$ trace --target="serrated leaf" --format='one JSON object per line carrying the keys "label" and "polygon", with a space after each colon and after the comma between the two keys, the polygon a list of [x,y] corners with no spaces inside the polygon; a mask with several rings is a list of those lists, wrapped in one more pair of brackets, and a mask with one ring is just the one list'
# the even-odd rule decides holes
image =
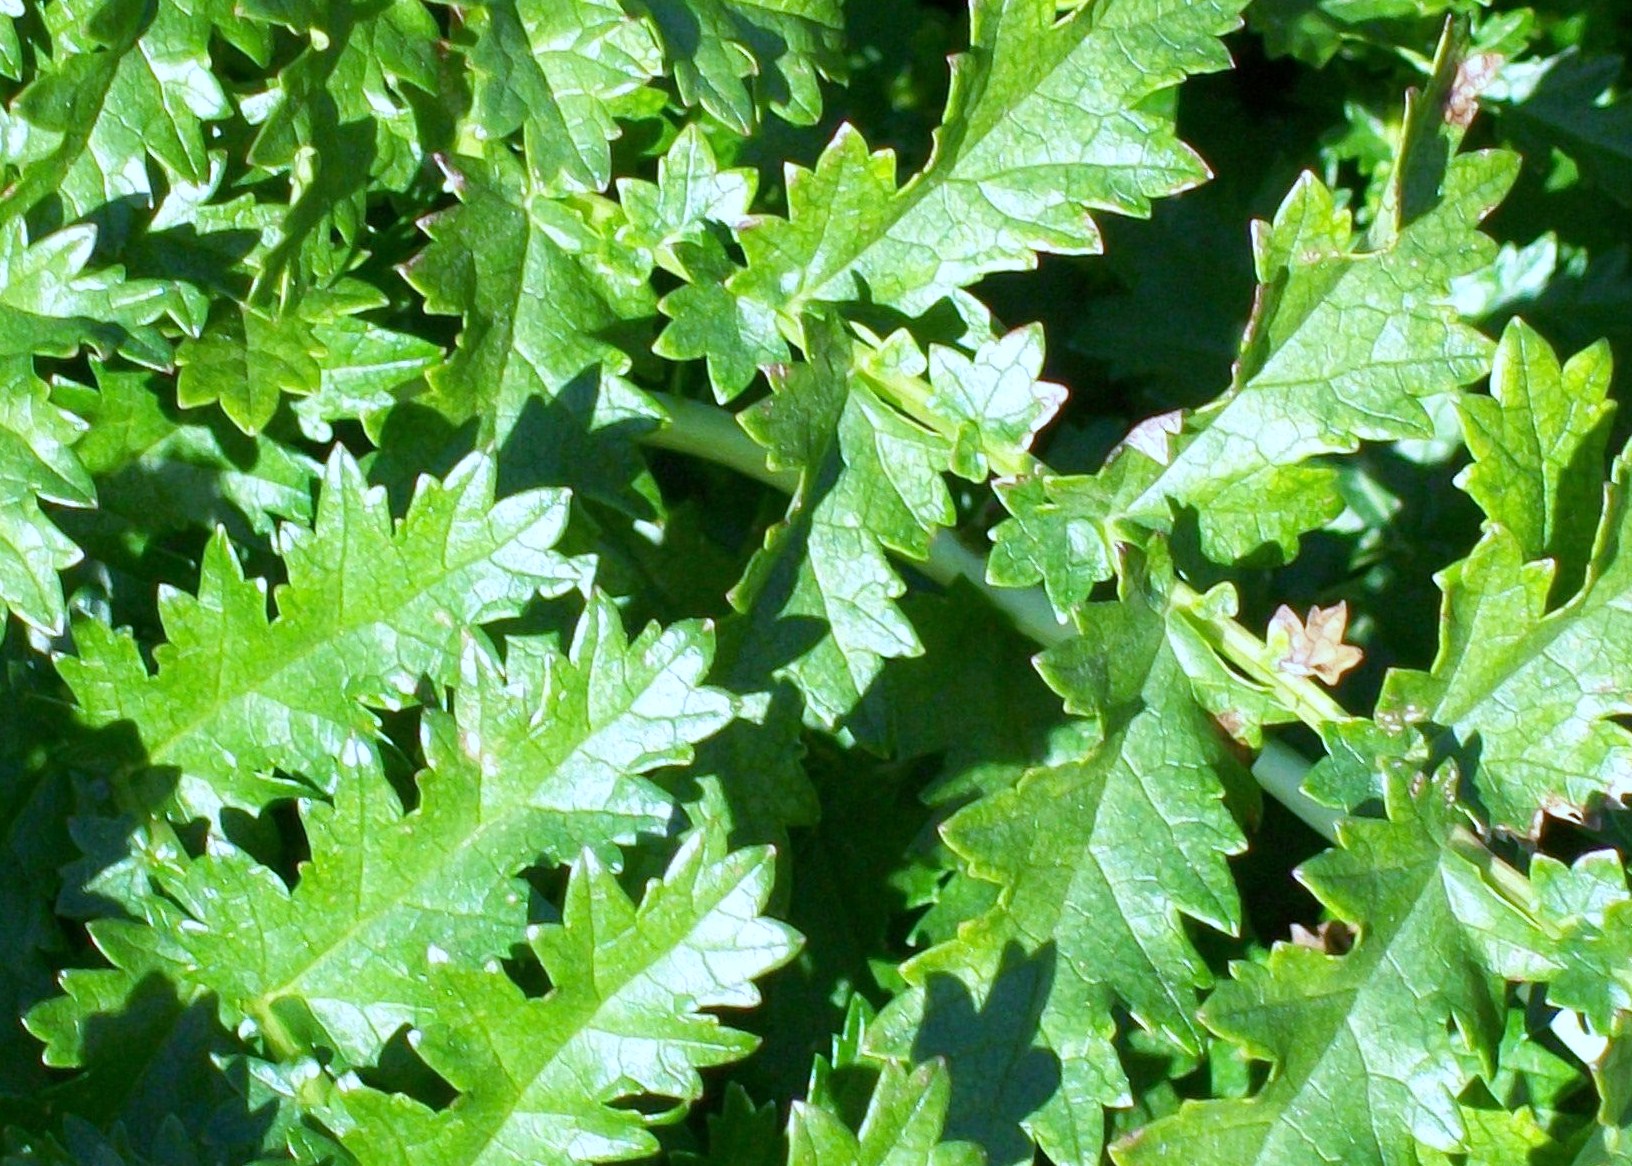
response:
{"label": "serrated leaf", "polygon": [[943,1063],[930,1061],[910,1073],[895,1064],[886,1064],[873,1091],[861,1127],[853,1133],[839,1117],[815,1103],[794,1101],[789,1122],[789,1166],[981,1166],[985,1159],[974,1144],[941,1141],[953,1092]]}
{"label": "serrated leaf", "polygon": [[324,284],[346,273],[358,255],[371,182],[390,190],[404,189],[419,172],[425,153],[410,91],[437,94],[439,29],[420,0],[341,0],[335,3],[309,3],[304,0],[238,0],[237,11],[251,22],[279,25],[308,40],[307,46],[277,72],[274,84],[258,98],[259,129],[246,155],[254,167],[287,176],[290,186],[288,204],[280,209],[276,236],[256,271],[258,303],[275,293],[286,307],[308,286]]}
{"label": "serrated leaf", "polygon": [[[798,336],[803,314],[814,305],[866,301],[915,315],[991,272],[1032,268],[1039,252],[1079,254],[1098,250],[1099,240],[1089,209],[1145,214],[1150,200],[1196,186],[1208,173],[1198,157],[1176,139],[1168,106],[1155,98],[1193,73],[1216,71],[1228,62],[1217,38],[1235,28],[1240,4],[1232,0],[1173,5],[1147,0],[1084,7],[1059,20],[1050,0],[979,0],[971,10],[971,51],[955,58],[952,88],[932,159],[925,170],[898,188],[894,152],[872,153],[858,129],[843,125],[812,170],[791,167],[787,175],[789,218],[761,216],[737,232],[748,264],[727,282],[734,297],[754,304],[731,313],[718,296],[672,298],[664,303],[679,329],[696,336],[710,331],[695,314],[735,314],[739,326],[777,318],[790,335]],[[760,331],[751,342],[761,349],[774,341],[774,331]]]}
{"label": "serrated leaf", "polygon": [[[1629,463],[1625,453],[1617,460],[1582,587],[1561,608],[1549,609],[1556,571],[1553,561],[1536,558],[1512,531],[1494,520],[1469,556],[1437,577],[1444,595],[1439,652],[1429,672],[1391,672],[1379,703],[1380,716],[1425,724],[1429,739],[1440,751],[1460,756],[1479,809],[1497,826],[1526,835],[1536,830],[1544,811],[1576,816],[1601,799],[1632,789],[1632,737],[1611,718],[1632,712],[1621,645],[1630,629],[1624,598],[1632,588],[1632,564],[1621,550],[1629,517],[1624,483]],[[1598,508],[1585,486],[1602,439],[1596,428],[1575,424],[1569,409],[1534,410],[1523,396],[1503,394],[1495,408],[1513,411],[1504,426],[1536,426],[1541,448],[1556,448],[1552,472],[1537,466],[1530,484],[1498,497],[1477,472],[1469,478],[1497,508],[1496,520],[1521,504],[1547,522],[1538,533],[1535,518],[1520,519],[1531,540],[1552,530],[1569,531],[1574,540]],[[1550,366],[1538,338],[1531,342],[1533,377],[1545,383]],[[1488,465],[1499,465],[1510,449],[1476,439]],[[1548,549],[1567,554],[1568,542]]]}
{"label": "serrated leaf", "polygon": [[669,269],[684,275],[684,268],[674,256],[678,244],[703,242],[709,223],[730,227],[745,219],[758,187],[758,174],[752,169],[731,168],[722,170],[707,138],[696,125],[685,127],[658,163],[656,183],[636,178],[620,178],[615,186],[628,223],[618,231],[619,241],[644,249]]}
{"label": "serrated leaf", "polygon": [[906,589],[886,557],[886,548],[924,559],[933,533],[953,519],[951,499],[938,475],[950,452],[943,438],[919,427],[881,400],[852,370],[852,347],[841,323],[812,325],[813,359],[776,376],[773,396],[745,414],[744,425],[766,449],[772,469],[799,471],[800,480],[786,520],[770,532],[731,599],[747,616],[739,660],[751,673],[787,676],[805,694],[812,716],[830,726],[852,709],[877,675],[885,659],[918,654],[921,645],[894,602]]}
{"label": "serrated leaf", "polygon": [[1625,1161],[1632,1152],[1632,1090],[1628,1084],[1632,1079],[1632,1022],[1623,1019],[1609,1035],[1609,1041],[1595,1068],[1594,1074],[1600,1097],[1597,1127],[1572,1166],[1608,1166]]}
{"label": "serrated leaf", "polygon": [[953,471],[970,480],[984,482],[992,471],[1011,475],[1029,468],[1028,454],[1039,431],[1053,420],[1069,396],[1064,386],[1043,379],[1044,355],[1043,328],[1033,324],[983,344],[970,357],[945,345],[930,345],[928,377],[934,391],[925,409],[955,426]]}
{"label": "serrated leaf", "polygon": [[[308,803],[301,813],[312,855],[292,893],[274,873],[226,845],[158,880],[166,894],[145,904],[150,923],[165,933],[178,979],[214,993],[229,1013],[273,1031],[293,1016],[308,1016],[320,1026],[318,1040],[352,1065],[367,1064],[400,1026],[430,1024],[441,1002],[425,977],[432,963],[446,960],[471,969],[503,955],[528,922],[527,886],[518,875],[541,859],[562,863],[587,847],[601,850],[666,830],[672,803],[640,775],[689,760],[692,745],[730,721],[735,707],[729,695],[701,684],[713,649],[708,631],[696,623],[648,629],[630,643],[609,600],[595,598],[566,656],[545,641],[510,639],[504,668],[473,643],[467,646],[453,716],[428,711],[422,735],[428,768],[419,781],[419,804],[405,815],[378,773],[345,766],[331,804]],[[92,924],[99,942],[124,923]]]}
{"label": "serrated leaf", "polygon": [[677,1166],[779,1166],[784,1157],[778,1125],[777,1107],[772,1103],[756,1106],[743,1088],[734,1082],[726,1087],[722,1108],[708,1117],[707,1154],[677,1151],[671,1158]]}
{"label": "serrated leaf", "polygon": [[104,357],[117,353],[151,368],[166,368],[170,363],[170,347],[153,323],[168,314],[180,320],[183,307],[174,287],[158,281],[127,278],[119,267],[89,269],[98,229],[88,224],[74,225],[30,241],[22,218],[0,221],[0,358],[40,356],[72,357],[85,347]]}
{"label": "serrated leaf", "polygon": [[359,419],[377,440],[379,421],[398,401],[398,393],[420,381],[423,376],[444,354],[440,346],[411,334],[382,327],[373,322],[340,315],[314,323],[312,331],[317,345],[327,354],[321,363],[317,392],[292,404],[305,434],[320,442],[332,438],[332,421]]}
{"label": "serrated leaf", "polygon": [[1577,584],[1591,554],[1603,493],[1601,473],[1614,406],[1607,398],[1611,374],[1610,346],[1602,343],[1575,355],[1561,368],[1552,348],[1529,326],[1515,319],[1503,332],[1492,370],[1490,396],[1465,396],[1459,403],[1466,440],[1474,461],[1458,480],[1491,521],[1507,530],[1516,540],[1526,561],[1549,558],[1558,566],[1555,586]]}
{"label": "serrated leaf", "polygon": [[654,301],[642,263],[610,240],[612,205],[597,199],[562,200],[539,196],[517,162],[495,154],[488,161],[462,156],[450,163],[450,180],[462,204],[422,222],[433,242],[406,268],[409,281],[424,294],[426,311],[462,316],[463,326],[453,356],[428,374],[433,393],[420,399],[458,423],[478,416],[483,439],[505,441],[530,409],[547,449],[530,457],[557,465],[558,480],[633,510],[649,509],[653,491],[628,440],[662,416],[651,402],[622,377],[632,362],[615,340],[619,331],[653,313]]}
{"label": "serrated leaf", "polygon": [[1396,43],[1413,44],[1426,32],[1428,36],[1445,13],[1472,10],[1479,0],[1266,0],[1251,9],[1250,25],[1264,37],[1269,52],[1275,56],[1292,55],[1313,66],[1324,66],[1345,49],[1353,51],[1369,45],[1392,48]]}
{"label": "serrated leaf", "polygon": [[71,447],[83,430],[83,422],[50,402],[46,384],[34,375],[27,358],[0,358],[0,614],[10,611],[35,628],[54,634],[61,632],[67,615],[58,572],[79,561],[83,552],[43,514],[38,503],[46,501],[73,507],[89,507],[96,499],[94,483]]}
{"label": "serrated leaf", "polygon": [[320,360],[326,355],[307,322],[292,313],[265,314],[255,308],[228,306],[214,314],[199,337],[184,342],[176,351],[178,403],[187,409],[217,403],[243,432],[252,436],[264,428],[274,415],[284,394],[307,396],[319,389],[321,374]]}
{"label": "serrated leaf", "polygon": [[32,683],[0,677],[0,921],[0,1008],[7,1012],[0,1034],[0,1098],[27,1097],[51,1083],[40,1062],[38,1045],[23,1027],[22,1016],[36,1001],[52,994],[54,968],[66,945],[52,907],[63,885],[59,870],[75,856],[67,821],[77,807],[75,794],[58,768],[41,760],[37,745],[48,740],[55,718],[40,716],[49,706]]}
{"label": "serrated leaf", "polygon": [[37,1005],[27,1015],[27,1026],[45,1045],[41,1059],[52,1068],[78,1070],[51,1089],[50,1101],[62,1111],[105,1126],[116,1123],[145,1141],[178,1119],[197,1130],[231,1106],[236,1094],[215,1061],[238,1052],[235,1040],[220,1025],[211,1001],[179,989],[144,959],[127,958],[129,969],[75,968],[61,974],[62,993]]}
{"label": "serrated leaf", "polygon": [[[1032,989],[1034,1023],[1058,1064],[1059,1088],[1031,1099],[1030,1108],[988,1118],[980,1137],[994,1164],[1023,1161],[1019,1146],[1000,1123],[1019,1121],[1055,1160],[1086,1160],[1098,1154],[1104,1106],[1127,1104],[1127,1081],[1109,1042],[1115,1006],[1126,1007],[1141,1024],[1184,1049],[1199,1050],[1204,1037],[1194,1018],[1198,992],[1211,978],[1185,932],[1182,915],[1233,933],[1239,926],[1239,907],[1226,859],[1243,848],[1243,838],[1224,804],[1221,777],[1236,765],[1216,727],[1193,700],[1182,668],[1168,643],[1163,616],[1136,593],[1121,603],[1094,604],[1082,612],[1083,636],[1042,656],[1043,675],[1067,698],[1067,710],[1095,714],[1103,737],[1085,756],[1034,769],[1012,788],[979,799],[947,821],[942,834],[972,875],[1001,886],[995,907],[960,929],[956,939],[906,964],[903,974],[935,996],[934,975],[950,976],[991,996],[1003,992],[1010,945],[1053,954],[1054,970]],[[881,1020],[881,1031],[896,1034],[895,1055],[908,1015],[921,1014],[924,1034],[934,1027],[921,999],[897,1006]],[[948,1054],[955,1080],[974,1069],[959,1062],[993,1041],[964,1038],[957,1053],[940,1045],[916,1051]],[[975,1072],[984,1101],[998,1092],[988,1073]]]}
{"label": "serrated leaf", "polygon": [[15,24],[15,19],[23,15],[22,0],[0,0],[0,76],[13,80],[21,80],[23,76],[22,45]]}
{"label": "serrated leaf", "polygon": [[125,201],[151,206],[155,196],[146,161],[155,158],[173,182],[200,182],[209,172],[205,123],[230,116],[233,107],[211,67],[208,44],[213,25],[208,4],[167,3],[151,7],[122,0],[103,0],[93,4],[52,6],[49,14],[56,50],[49,65],[38,72],[12,105],[9,131],[0,142],[0,164],[16,169],[20,178],[0,193],[0,223],[19,216],[48,195],[59,195],[76,218]]}
{"label": "serrated leaf", "polygon": [[641,7],[650,15],[681,97],[687,105],[699,105],[740,134],[749,135],[757,123],[757,105],[763,103],[794,124],[814,124],[822,111],[819,77],[837,77],[845,71],[842,50],[843,10],[838,0],[643,0]]}
{"label": "serrated leaf", "polygon": [[1195,508],[1209,557],[1226,563],[1268,543],[1290,555],[1300,534],[1336,516],[1341,509],[1334,472],[1306,464],[1316,455],[1354,451],[1360,442],[1426,436],[1432,431],[1422,400],[1474,381],[1488,369],[1489,342],[1458,320],[1446,303],[1452,281],[1489,260],[1495,245],[1476,230],[1517,173],[1512,155],[1470,154],[1451,161],[1435,207],[1406,225],[1382,251],[1360,248],[1347,214],[1323,185],[1306,173],[1270,222],[1256,226],[1254,243],[1260,291],[1230,391],[1188,419],[1167,462],[1125,450],[1110,468],[1118,519],[1165,530],[1171,527],[1174,507]]}
{"label": "serrated leaf", "polygon": [[[88,425],[74,452],[100,487],[101,498],[87,525],[116,519],[141,538],[192,528],[210,529],[223,524],[236,538],[271,534],[280,520],[311,521],[313,484],[322,476],[322,464],[269,438],[252,441],[221,417],[184,417],[165,401],[162,382],[152,374],[94,364],[96,388],[60,381],[52,387],[52,398]],[[98,557],[110,558],[112,552],[98,545]]]}
{"label": "serrated leaf", "polygon": [[1232,979],[1215,990],[1200,1014],[1210,1029],[1275,1067],[1267,1084],[1250,1099],[1191,1102],[1120,1143],[1112,1155],[1127,1166],[1180,1160],[1300,1165],[1314,1159],[1349,1166],[1416,1162],[1417,1141],[1447,1153],[1465,1148],[1467,1133],[1457,1098],[1473,1075],[1471,1052],[1488,1055],[1502,1029],[1504,978],[1527,979],[1550,974],[1549,941],[1525,914],[1488,885],[1479,867],[1457,851],[1454,836],[1460,815],[1447,780],[1421,781],[1413,791],[1403,777],[1389,779],[1389,821],[1350,819],[1340,827],[1340,847],[1299,867],[1299,879],[1360,936],[1349,953],[1337,956],[1294,943],[1277,944],[1266,961],[1232,964]]}
{"label": "serrated leaf", "polygon": [[1537,897],[1537,914],[1560,931],[1559,952],[1563,969],[1548,987],[1548,997],[1553,1004],[1580,1012],[1590,1020],[1596,1032],[1606,1034],[1614,1030],[1619,1016],[1632,1016],[1632,896],[1628,893],[1625,867],[1614,851],[1593,851],[1567,865],[1547,855],[1537,855],[1529,872]]}
{"label": "serrated leaf", "polygon": [[671,1100],[682,1109],[703,1092],[699,1069],[735,1062],[753,1049],[755,1040],[700,1010],[754,1005],[760,998],[751,981],[786,962],[798,948],[796,932],[759,914],[772,885],[772,857],[764,847],[727,853],[719,836],[697,833],[684,843],[661,880],[651,882],[637,907],[593,853],[586,852],[574,868],[560,924],[538,927],[529,942],[552,980],[550,995],[530,1000],[499,970],[481,971],[446,965],[432,975],[440,1000],[436,1021],[425,1028],[416,1051],[461,1094],[439,1113],[407,1098],[360,1088],[348,1089],[333,1120],[346,1146],[363,1159],[448,1165],[528,1166],[537,1161],[613,1162],[645,1157],[659,1148],[641,1113],[612,1104],[642,1094]]}
{"label": "serrated leaf", "polygon": [[611,177],[608,143],[619,135],[610,103],[642,86],[661,71],[662,55],[649,24],[626,13],[616,0],[483,0],[467,6],[476,40],[468,55],[474,79],[471,117],[479,137],[502,139],[521,129],[527,165],[543,191],[604,191]]}
{"label": "serrated leaf", "polygon": [[90,621],[76,626],[77,654],[57,661],[89,724],[131,723],[141,752],[118,758],[124,771],[145,776],[149,796],[162,797],[183,816],[213,816],[224,804],[256,808],[271,797],[307,788],[332,789],[342,757],[370,749],[376,722],[363,703],[400,708],[424,678],[441,685],[454,680],[462,629],[515,614],[538,593],[558,594],[584,581],[584,564],[550,551],[565,522],[568,502],[561,491],[538,490],[493,502],[495,470],[491,458],[472,454],[442,481],[423,480],[401,524],[392,521],[383,489],[369,489],[350,456],[337,449],[328,464],[313,531],[284,527],[284,555],[290,581],[274,593],[279,616],[268,621],[264,583],[246,580],[224,536],[218,533],[206,550],[198,596],[174,592],[161,595],[160,610],[171,641],[154,652],[159,670],[150,676],[131,637]]}

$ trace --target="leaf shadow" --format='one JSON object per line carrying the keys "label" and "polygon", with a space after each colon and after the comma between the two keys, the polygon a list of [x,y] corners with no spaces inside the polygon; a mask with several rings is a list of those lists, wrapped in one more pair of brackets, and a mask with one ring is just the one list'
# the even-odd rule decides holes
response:
{"label": "leaf shadow", "polygon": [[80,1068],[58,1073],[59,1080],[27,1100],[28,1117],[37,1129],[58,1129],[82,1120],[128,1144],[138,1155],[162,1158],[184,1132],[198,1161],[213,1163],[243,1161],[255,1157],[279,1120],[275,1101],[252,1102],[251,1073],[236,1039],[222,1027],[213,995],[184,1000],[168,978],[154,971],[120,984],[121,973],[107,972],[93,994],[99,1010],[73,1022]]}
{"label": "leaf shadow", "polygon": [[607,419],[605,412],[618,406],[608,401],[601,367],[590,365],[550,396],[529,396],[498,451],[498,489],[501,496],[537,486],[566,486],[583,495],[642,520],[659,516],[652,499],[637,483],[646,471],[638,446],[639,439],[658,424],[652,417],[632,413]]}
{"label": "leaf shadow", "polygon": [[924,1012],[910,1054],[918,1064],[939,1056],[947,1066],[953,1090],[943,1139],[974,1141],[986,1149],[989,1160],[996,1162],[1029,1161],[1034,1150],[1024,1124],[1062,1085],[1062,1067],[1057,1054],[1037,1044],[1042,1015],[1055,979],[1058,950],[1051,941],[1029,955],[1013,940],[1004,947],[997,976],[983,1005],[977,1007],[967,986],[953,975],[932,975],[926,985]]}

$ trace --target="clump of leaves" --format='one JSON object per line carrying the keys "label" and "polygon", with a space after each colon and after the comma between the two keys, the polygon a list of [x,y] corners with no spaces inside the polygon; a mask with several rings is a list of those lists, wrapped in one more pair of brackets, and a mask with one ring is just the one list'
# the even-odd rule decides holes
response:
{"label": "clump of leaves", "polygon": [[1627,426],[1616,417],[1628,330],[1632,108],[1621,96],[1630,35],[1615,3],[1297,0],[572,0],[0,0],[0,1161],[22,1163],[829,1166],[1599,1164],[1632,1160],[1632,648]]}

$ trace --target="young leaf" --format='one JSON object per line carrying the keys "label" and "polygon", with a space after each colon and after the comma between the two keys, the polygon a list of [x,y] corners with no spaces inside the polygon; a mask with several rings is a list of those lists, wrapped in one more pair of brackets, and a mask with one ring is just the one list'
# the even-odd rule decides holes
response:
{"label": "young leaf", "polygon": [[1603,493],[1601,472],[1614,405],[1606,399],[1612,374],[1609,346],[1601,343],[1572,357],[1562,368],[1548,343],[1523,321],[1515,319],[1504,331],[1496,353],[1489,396],[1468,395],[1459,401],[1465,436],[1473,461],[1458,482],[1478,503],[1491,522],[1510,532],[1527,560],[1552,559],[1559,570],[1554,585],[1578,583],[1591,554]]}
{"label": "young leaf", "polygon": [[732,1063],[753,1051],[754,1038],[725,1026],[702,1009],[753,1006],[760,999],[752,981],[791,959],[800,941],[789,927],[759,915],[772,886],[773,862],[768,848],[727,851],[718,834],[695,833],[684,843],[661,880],[651,882],[637,907],[592,851],[580,858],[569,884],[561,923],[532,928],[529,943],[553,983],[549,996],[529,1000],[499,969],[471,970],[450,963],[432,970],[440,1007],[417,1043],[417,1053],[461,1094],[448,1108],[436,1112],[402,1095],[388,1095],[357,1085],[344,1086],[331,1121],[349,1150],[365,1161],[399,1161],[415,1166],[527,1166],[538,1161],[609,1162],[643,1158],[659,1148],[640,1111],[613,1104],[642,1094],[671,1100],[682,1109],[703,1092],[699,1069]]}
{"label": "young leaf", "polygon": [[206,550],[198,596],[168,592],[159,605],[172,642],[157,649],[158,673],[149,676],[132,637],[88,620],[75,628],[78,654],[57,661],[89,725],[131,722],[141,751],[119,759],[127,772],[149,775],[148,797],[172,797],[175,810],[184,816],[213,816],[223,804],[257,808],[273,795],[334,786],[341,756],[370,749],[376,728],[363,702],[399,707],[425,677],[442,686],[454,681],[462,629],[513,615],[540,592],[558,594],[584,582],[585,565],[550,550],[566,522],[567,500],[561,491],[540,490],[493,502],[495,469],[490,458],[473,454],[442,481],[423,480],[401,524],[392,522],[383,489],[368,489],[354,460],[338,449],[328,463],[314,529],[284,528],[289,583],[275,591],[278,617],[267,620],[265,584],[246,580],[224,536],[218,533]]}
{"label": "young leaf", "polygon": [[685,267],[675,260],[675,247],[685,243],[701,243],[706,237],[709,222],[732,227],[746,217],[758,185],[758,173],[750,169],[721,169],[708,139],[694,124],[683,129],[658,163],[656,183],[634,178],[620,178],[616,184],[619,200],[628,221],[618,232],[618,241],[649,251],[661,265],[682,275]]}
{"label": "young leaf", "polygon": [[1416,1141],[1449,1153],[1463,1148],[1466,1131],[1456,1100],[1471,1077],[1468,1050],[1488,1058],[1500,1032],[1503,978],[1530,979],[1551,974],[1550,943],[1528,916],[1501,896],[1454,843],[1459,818],[1453,781],[1442,778],[1414,784],[1395,776],[1388,786],[1389,821],[1350,819],[1340,827],[1340,847],[1301,866],[1298,877],[1340,920],[1361,931],[1352,951],[1337,956],[1294,943],[1278,944],[1264,963],[1240,962],[1205,1005],[1200,1018],[1216,1033],[1276,1066],[1267,1084],[1250,1099],[1191,1102],[1118,1145],[1112,1155],[1126,1166],[1173,1160],[1302,1164],[1314,1157],[1348,1166],[1412,1161]]}

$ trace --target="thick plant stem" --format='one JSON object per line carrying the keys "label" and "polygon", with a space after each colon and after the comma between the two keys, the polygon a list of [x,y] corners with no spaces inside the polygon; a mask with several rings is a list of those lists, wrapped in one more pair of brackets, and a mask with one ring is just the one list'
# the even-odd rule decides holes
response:
{"label": "thick plant stem", "polygon": [[[653,391],[649,393],[669,416],[671,423],[645,434],[646,444],[714,462],[774,488],[791,493],[798,489],[797,473],[767,465],[765,451],[742,430],[729,410]],[[933,539],[927,561],[913,565],[943,586],[960,579],[974,587],[1024,635],[1045,648],[1066,642],[1076,634],[1069,624],[1059,621],[1041,588],[1017,589],[995,587],[986,580],[986,560],[947,530]],[[1341,706],[1309,681],[1284,675],[1274,668],[1268,647],[1233,619],[1196,620],[1218,653],[1252,679],[1275,691],[1289,709],[1314,728],[1348,718]],[[1310,762],[1288,747],[1272,740],[1266,743],[1252,772],[1266,792],[1329,842],[1335,841],[1338,812],[1309,798],[1299,788]],[[1181,580],[1175,598],[1188,607],[1198,596]]]}

